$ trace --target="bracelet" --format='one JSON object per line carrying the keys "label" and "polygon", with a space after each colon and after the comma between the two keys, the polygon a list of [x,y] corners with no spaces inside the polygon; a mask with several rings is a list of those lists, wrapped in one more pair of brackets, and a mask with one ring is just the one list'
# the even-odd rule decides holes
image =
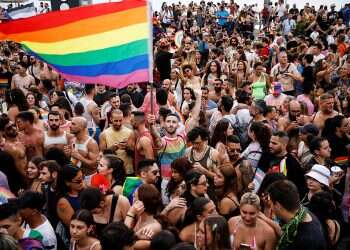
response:
{"label": "bracelet", "polygon": [[131,218],[134,219],[135,219],[135,216],[133,215],[127,214],[126,216]]}

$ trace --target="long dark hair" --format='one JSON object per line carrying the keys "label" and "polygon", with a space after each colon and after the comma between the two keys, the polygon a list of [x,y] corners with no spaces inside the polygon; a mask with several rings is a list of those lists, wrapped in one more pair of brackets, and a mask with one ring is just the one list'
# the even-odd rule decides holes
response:
{"label": "long dark hair", "polygon": [[329,231],[328,227],[327,220],[331,219],[335,219],[336,209],[335,205],[333,201],[331,193],[326,191],[322,191],[313,195],[311,199],[308,207],[311,212],[318,218],[322,226],[324,234],[324,237],[330,247],[331,243],[329,236]]}
{"label": "long dark hair", "polygon": [[203,197],[198,197],[196,198],[195,198],[191,207],[186,210],[184,221],[182,226],[184,227],[193,223],[197,221],[197,216],[202,214],[207,204],[210,203],[210,199]]}
{"label": "long dark hair", "polygon": [[126,173],[124,168],[124,164],[123,160],[122,160],[115,155],[111,154],[106,154],[102,156],[107,160],[108,164],[108,168],[110,168],[113,170],[112,175],[115,182],[114,184],[117,185],[123,185],[124,182],[126,177]]}
{"label": "long dark hair", "polygon": [[214,63],[216,64],[217,68],[217,77],[215,78],[220,78],[221,76],[221,67],[220,63],[216,60],[214,60],[210,61],[207,65],[207,66],[204,77],[204,85],[207,85],[208,83],[208,79],[210,72],[211,74],[210,67],[213,62]]}
{"label": "long dark hair", "polygon": [[271,132],[269,128],[264,124],[261,122],[253,122],[250,127],[249,130],[253,132],[254,132],[257,142],[259,143],[261,147],[263,152],[267,152],[269,149],[269,144],[271,136]]}
{"label": "long dark hair", "polygon": [[322,131],[321,135],[328,138],[330,136],[334,135],[336,128],[340,128],[342,122],[345,117],[341,115],[338,115],[332,118],[328,118],[325,122],[325,125]]}
{"label": "long dark hair", "polygon": [[226,140],[227,136],[225,133],[229,127],[230,126],[230,122],[228,120],[224,119],[223,119],[219,121],[215,127],[211,141],[211,146],[215,148],[217,143],[220,142],[221,142],[224,144],[226,144]]}
{"label": "long dark hair", "polygon": [[219,194],[218,195],[220,199],[221,199],[229,193],[232,192],[236,195],[238,195],[238,183],[236,171],[230,163],[226,163],[228,164],[221,165],[219,168],[219,170],[224,177],[224,180],[223,193]]}
{"label": "long dark hair", "polygon": [[[172,170],[176,170],[182,178],[184,180],[186,173],[186,172],[192,168],[191,164],[188,159],[189,158],[183,157],[182,158],[178,158],[174,160],[171,164],[171,168]],[[179,185],[182,181],[178,182],[177,182],[172,178],[171,178],[167,186],[166,192],[169,198],[173,192],[177,189]]]}
{"label": "long dark hair", "polygon": [[75,166],[71,165],[66,165],[62,167],[60,172],[58,173],[57,184],[57,190],[60,197],[67,195],[67,194],[70,190],[66,183],[67,182],[69,182],[73,180],[81,170],[81,169]]}
{"label": "long dark hair", "polygon": [[[205,250],[211,249],[216,250],[227,250],[231,249],[230,238],[228,224],[225,218],[219,215],[212,215],[205,219],[204,223],[204,227],[205,233],[204,232],[205,240]],[[209,247],[207,243],[208,242],[207,235],[207,226],[209,226],[211,235],[212,233],[212,245],[209,249]]]}
{"label": "long dark hair", "polygon": [[24,94],[22,90],[18,89],[13,89],[11,90],[7,90],[5,93],[5,100],[8,106],[9,107],[13,106],[17,106],[19,110],[20,111],[24,111],[28,110],[28,106],[25,95]]}

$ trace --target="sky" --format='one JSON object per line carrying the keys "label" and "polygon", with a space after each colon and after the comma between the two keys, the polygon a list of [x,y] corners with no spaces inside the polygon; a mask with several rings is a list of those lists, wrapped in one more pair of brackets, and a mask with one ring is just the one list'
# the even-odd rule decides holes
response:
{"label": "sky", "polygon": [[[337,8],[339,8],[346,3],[350,2],[350,0],[330,0],[332,1],[326,0],[286,0],[286,1],[291,7],[295,2],[295,5],[296,3],[298,8],[302,8],[307,2],[310,3],[310,6],[315,5],[318,9],[319,5],[328,5],[328,9],[331,3],[335,3],[337,6]],[[235,2],[242,6],[245,2],[245,4],[250,5],[257,3],[258,3],[258,5],[262,7],[264,1],[262,0],[235,0]],[[159,10],[161,6],[164,1],[162,0],[151,0],[152,4],[152,8],[155,10]],[[182,0],[181,3],[188,3],[192,1],[195,2],[199,3],[201,1],[199,0]],[[176,3],[180,1],[178,0],[167,0],[168,5],[170,3]],[[221,0],[210,0],[213,2],[221,2]],[[272,0],[273,3],[278,1],[276,0]],[[231,2],[228,0],[224,1],[227,2]]]}

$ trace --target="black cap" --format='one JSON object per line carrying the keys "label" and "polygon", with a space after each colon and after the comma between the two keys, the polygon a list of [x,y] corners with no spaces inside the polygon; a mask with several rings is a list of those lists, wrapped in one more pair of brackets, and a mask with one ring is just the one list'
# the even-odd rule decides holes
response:
{"label": "black cap", "polygon": [[315,136],[317,136],[319,133],[319,128],[313,124],[309,123],[310,124],[307,124],[300,128],[300,132],[303,134],[311,134]]}

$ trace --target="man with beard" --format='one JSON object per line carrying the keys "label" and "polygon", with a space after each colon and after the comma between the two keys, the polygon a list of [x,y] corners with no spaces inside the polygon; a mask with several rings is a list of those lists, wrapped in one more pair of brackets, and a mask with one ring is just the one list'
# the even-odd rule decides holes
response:
{"label": "man with beard", "polygon": [[[137,167],[140,161],[144,159],[155,159],[154,144],[152,136],[150,132],[146,127],[145,122],[145,113],[140,111],[134,111],[131,115],[131,123],[136,133],[135,135],[134,158],[134,163],[135,167]],[[136,173],[139,170],[135,169]]]}
{"label": "man with beard", "polygon": [[305,173],[297,159],[291,154],[287,152],[287,147],[289,140],[289,138],[285,131],[278,131],[271,136],[269,147],[269,152],[264,152],[258,164],[258,167],[265,172],[272,173],[270,172],[279,173],[283,173],[288,179],[296,184],[298,188],[300,195],[304,195],[306,191],[306,185],[304,175]]}
{"label": "man with beard", "polygon": [[102,153],[106,149],[112,150],[119,158],[123,160],[125,170],[127,175],[130,175],[134,173],[132,158],[127,153],[127,148],[131,146],[131,135],[133,134],[132,130],[123,125],[123,113],[120,109],[112,110],[110,117],[111,126],[103,131],[100,137],[100,142],[99,146]]}
{"label": "man with beard", "polygon": [[24,176],[26,175],[27,159],[26,154],[26,150],[24,144],[19,140],[18,135],[16,124],[11,121],[8,117],[1,117],[1,122],[2,126],[1,130],[5,131],[4,132],[3,134],[5,138],[6,143],[4,144],[4,148],[3,150],[7,152],[14,158],[16,167],[19,172]]}
{"label": "man with beard", "polygon": [[215,103],[219,103],[218,102],[222,96],[222,90],[223,80],[218,78],[219,79],[215,79],[214,84],[214,89],[209,92],[209,99],[215,102]]}
{"label": "man with beard", "polygon": [[179,117],[173,113],[169,113],[165,119],[165,136],[161,138],[155,127],[155,115],[149,115],[148,120],[150,127],[150,131],[152,135],[155,139],[155,144],[158,149],[158,159],[160,166],[162,181],[161,187],[163,204],[167,204],[169,201],[168,197],[166,194],[166,190],[168,183],[171,178],[171,169],[170,164],[176,159],[183,157],[185,153],[186,145],[185,137],[186,137],[185,133],[180,135],[176,132],[179,126]]}
{"label": "man with beard", "polygon": [[86,181],[89,182],[92,175],[96,173],[97,163],[97,159],[99,151],[98,145],[94,139],[88,135],[87,124],[87,120],[82,117],[75,117],[72,119],[71,132],[74,136],[72,146],[65,150],[66,154],[70,154],[72,163],[76,166],[81,168],[85,177]]}
{"label": "man with beard", "polygon": [[288,114],[284,117],[278,120],[278,129],[281,131],[291,132],[293,130],[299,129],[299,127],[309,122],[309,117],[302,115],[301,103],[295,100],[293,100],[289,102]]}
{"label": "man with beard", "polygon": [[234,101],[232,97],[228,95],[226,95],[221,97],[220,101],[218,103],[218,109],[212,114],[209,125],[209,130],[211,134],[212,134],[217,124],[220,120],[225,118],[225,119],[229,121],[232,126],[236,123],[236,119],[235,115],[231,113],[231,110],[233,106]]}
{"label": "man with beard", "polygon": [[35,156],[43,156],[43,140],[44,138],[43,131],[34,127],[34,115],[32,112],[28,111],[21,111],[16,117],[16,123],[18,128],[21,133],[19,133],[19,141],[23,144],[21,145],[25,145],[27,159],[30,159]]}
{"label": "man with beard", "polygon": [[72,139],[72,135],[60,128],[60,116],[59,112],[55,111],[51,111],[48,115],[48,125],[49,127],[47,133],[45,130],[44,134],[44,138],[43,147],[46,153],[49,148],[56,147],[63,150],[65,146],[69,145],[71,143]]}
{"label": "man with beard", "polygon": [[320,96],[319,105],[320,107],[318,112],[313,116],[312,121],[321,131],[324,128],[325,122],[328,118],[332,118],[339,114],[339,113],[334,110],[334,96],[328,93],[326,93]]}

